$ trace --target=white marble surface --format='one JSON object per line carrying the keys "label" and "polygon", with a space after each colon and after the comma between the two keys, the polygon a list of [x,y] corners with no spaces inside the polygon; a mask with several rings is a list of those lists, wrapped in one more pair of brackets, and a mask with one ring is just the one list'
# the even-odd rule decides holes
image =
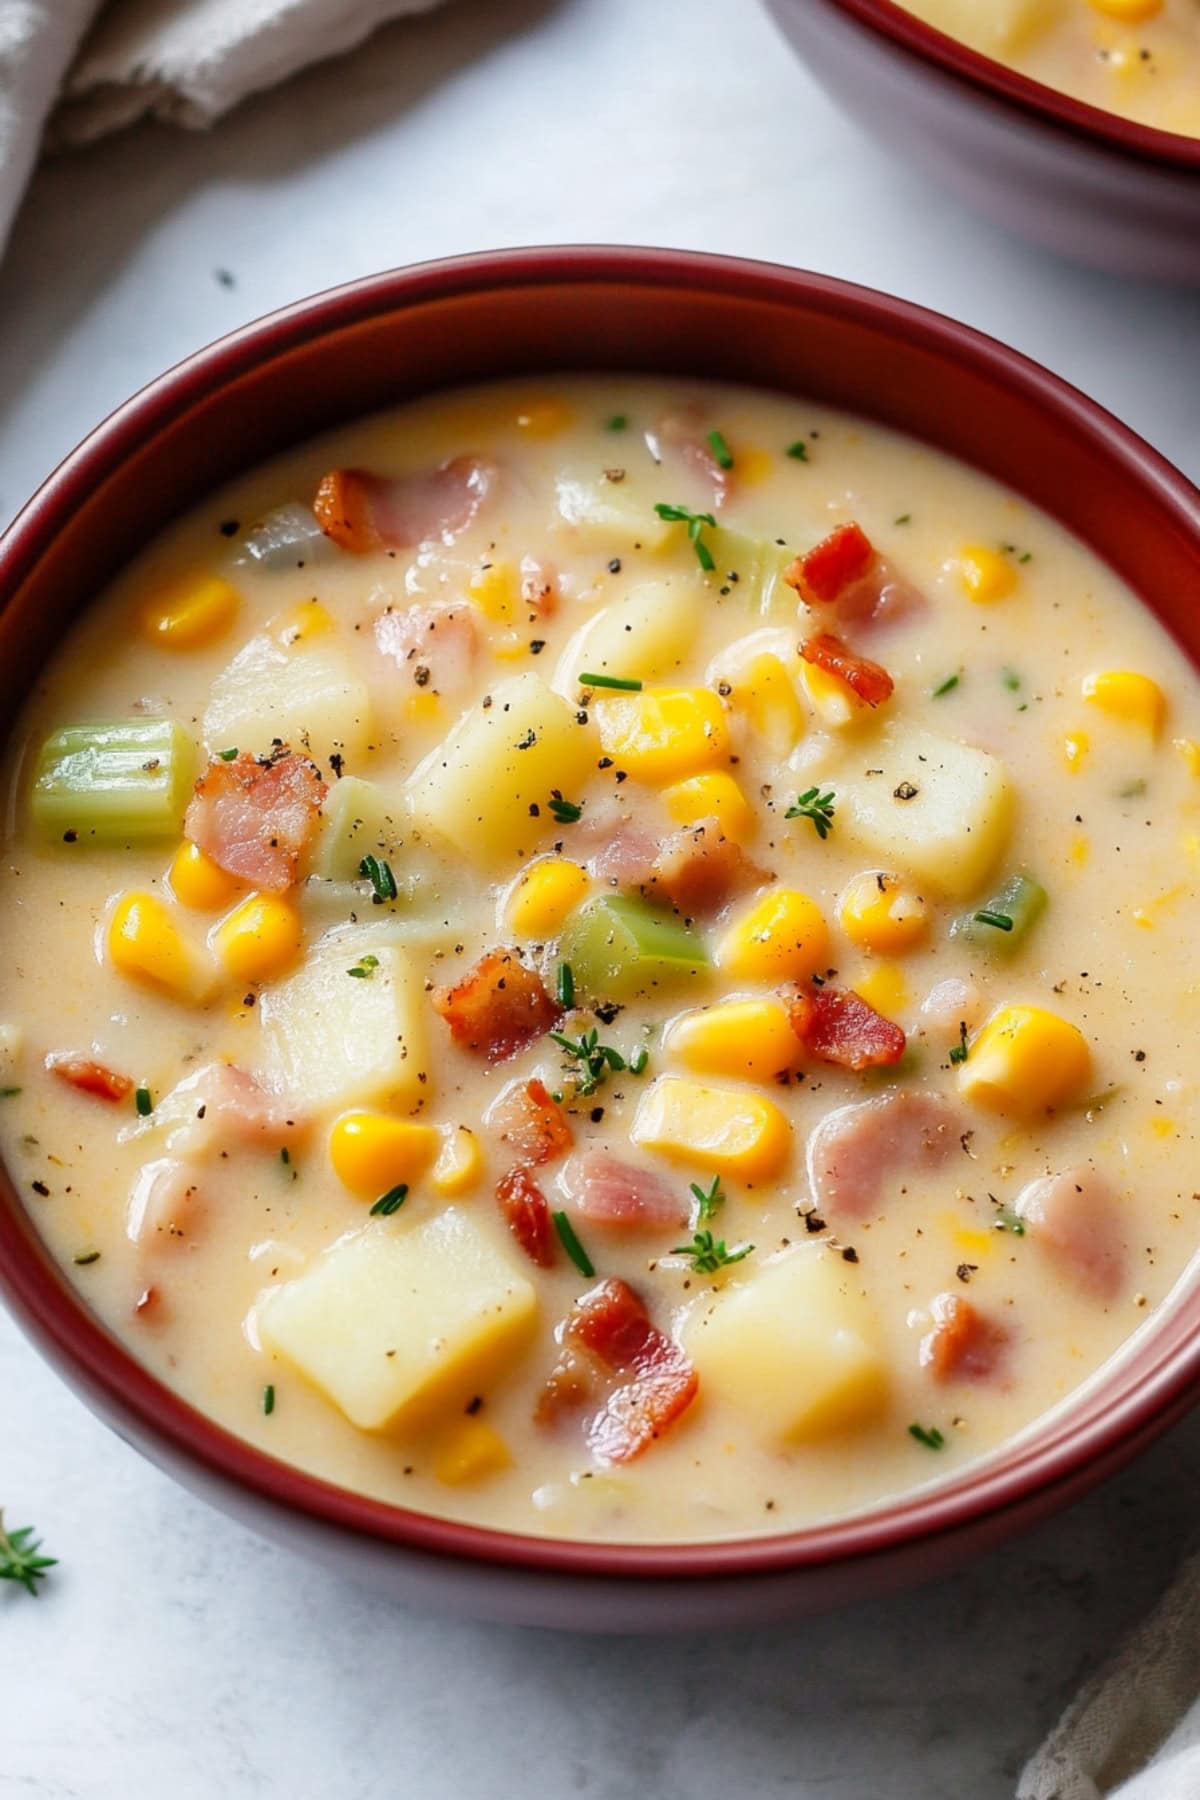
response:
{"label": "white marble surface", "polygon": [[[213,1517],[98,1427],[0,1318],[0,1496],[15,1523],[35,1518],[62,1564],[38,1604],[0,1593],[0,1797],[353,1799],[512,1800],[524,1795],[641,1799],[998,1800],[1063,1698],[1163,1584],[1194,1521],[1200,1430],[1190,1423],[1105,1491],[969,1572],[927,1590],[788,1629],[677,1643],[600,1642],[431,1621],[376,1602]],[[458,0],[425,23],[395,27],[350,59],[249,104],[208,139],[146,129],[41,171],[0,271],[0,513],[4,520],[90,424],[159,369],[225,329],[307,291],[390,264],[502,243],[595,239],[718,248],[816,267],[901,292],[1007,338],[1094,394],[1200,477],[1200,305],[1192,298],[1071,270],[997,235],[866,145],[805,79],[751,0]]]}

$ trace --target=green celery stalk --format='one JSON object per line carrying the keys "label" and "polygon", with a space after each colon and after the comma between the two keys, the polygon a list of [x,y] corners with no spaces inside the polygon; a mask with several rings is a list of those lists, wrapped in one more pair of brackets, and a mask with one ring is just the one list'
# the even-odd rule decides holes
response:
{"label": "green celery stalk", "polygon": [[757,538],[723,525],[705,529],[705,539],[716,565],[706,581],[719,591],[726,586],[751,610],[757,611],[763,618],[785,618],[790,621],[796,617],[798,596],[782,579],[784,570],[794,559],[795,551],[770,540]]}
{"label": "green celery stalk", "polygon": [[[1019,873],[1009,878],[994,896],[983,905],[961,916],[952,927],[951,936],[963,938],[974,946],[1003,955],[1011,955],[1026,938],[1047,904],[1047,893],[1040,883],[1027,874]],[[979,918],[980,912],[1011,920],[1011,929],[987,923]]]}
{"label": "green celery stalk", "polygon": [[586,902],[567,921],[560,939],[558,956],[571,966],[577,997],[630,999],[668,981],[696,976],[710,964],[707,950],[698,935],[677,917],[638,898],[613,895]]}
{"label": "green celery stalk", "polygon": [[150,840],[179,834],[195,774],[196,753],[192,738],[174,721],[147,718],[68,726],[51,734],[41,747],[30,797],[31,819],[45,835],[82,843]]}

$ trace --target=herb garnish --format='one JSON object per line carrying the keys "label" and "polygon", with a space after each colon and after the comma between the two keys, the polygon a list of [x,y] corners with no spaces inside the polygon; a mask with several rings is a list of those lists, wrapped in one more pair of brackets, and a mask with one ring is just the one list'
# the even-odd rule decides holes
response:
{"label": "herb garnish", "polygon": [[605,429],[614,432],[626,430],[628,423],[628,417],[623,414],[617,414],[609,417],[605,423]]}
{"label": "herb garnish", "polygon": [[359,875],[369,880],[374,890],[374,903],[379,904],[396,899],[398,890],[393,872],[389,863],[370,854],[362,859],[359,866]]}
{"label": "herb garnish", "polygon": [[1008,1232],[1015,1236],[1022,1236],[1026,1234],[1026,1226],[1024,1221],[1010,1206],[1000,1206],[993,1221],[993,1228]]}
{"label": "herb garnish", "polygon": [[379,958],[372,954],[365,954],[360,958],[359,963],[347,970],[347,974],[352,978],[363,979],[368,979],[379,965]]}
{"label": "herb garnish", "polygon": [[578,679],[580,687],[599,688],[637,692],[642,690],[643,683],[640,679],[615,677],[591,672],[581,672]]}
{"label": "herb garnish", "polygon": [[239,748],[235,746],[217,752],[217,755],[220,760],[230,762],[236,759],[239,754]]}
{"label": "herb garnish", "polygon": [[734,458],[722,433],[715,428],[707,434],[707,442],[720,468],[728,471],[734,467]]}
{"label": "herb garnish", "polygon": [[101,1259],[101,1251],[93,1249],[88,1251],[78,1253],[72,1259],[74,1265],[80,1267],[90,1266]]}
{"label": "herb garnish", "polygon": [[265,1416],[270,1416],[275,1408],[275,1388],[273,1384],[264,1385],[262,1396],[262,1411]]}
{"label": "herb garnish", "polygon": [[936,1426],[927,1429],[918,1423],[911,1423],[908,1428],[909,1435],[925,1447],[931,1450],[939,1450],[944,1447],[946,1441],[943,1434]]}
{"label": "herb garnish", "polygon": [[391,1216],[400,1209],[408,1195],[409,1190],[407,1184],[398,1184],[378,1199],[369,1210],[371,1216]]}
{"label": "herb garnish", "polygon": [[22,1091],[21,1086],[8,1086],[0,1088],[0,1099],[6,1099],[18,1096]]}
{"label": "herb garnish", "polygon": [[703,526],[716,527],[716,519],[711,513],[696,513],[683,506],[660,502],[655,505],[654,509],[659,518],[669,522],[681,522],[687,525],[687,534],[702,568],[708,573],[715,569],[715,561],[709,548],[701,535]]}
{"label": "herb garnish", "polygon": [[564,799],[559,790],[553,790],[548,804],[555,821],[562,824],[578,822],[582,815],[583,803],[575,803]]}
{"label": "herb garnish", "polygon": [[584,1277],[591,1278],[595,1273],[595,1268],[574,1229],[565,1211],[553,1212],[552,1218],[558,1235],[569,1257]]}
{"label": "herb garnish", "polygon": [[908,525],[911,521],[912,517],[911,513],[905,513],[896,517],[893,522],[897,526]]}
{"label": "herb garnish", "polygon": [[953,673],[932,689],[931,697],[936,698],[943,696],[958,686],[961,678],[959,673]]}
{"label": "herb garnish", "polygon": [[290,1152],[287,1146],[282,1146],[280,1152],[280,1160],[282,1165],[286,1167],[289,1166],[291,1161]]}
{"label": "herb garnish", "polygon": [[1010,667],[1002,671],[1002,683],[1009,692],[1016,692],[1020,690],[1022,683],[1022,679],[1019,673]]}
{"label": "herb garnish", "polygon": [[819,838],[824,841],[832,828],[833,822],[835,793],[831,790],[821,795],[818,787],[812,787],[798,797],[796,803],[785,812],[785,818],[806,817],[813,823]]}
{"label": "herb garnish", "polygon": [[29,1526],[10,1531],[4,1527],[2,1510],[0,1513],[0,1579],[18,1582],[30,1595],[37,1596],[38,1590],[37,1583],[44,1578],[47,1569],[56,1565],[58,1559],[39,1555],[40,1541],[33,1536],[34,1527]]}
{"label": "herb garnish", "polygon": [[957,1065],[965,1062],[969,1054],[968,1032],[966,1022],[960,1020],[960,1043],[950,1049],[949,1060],[952,1065]]}
{"label": "herb garnish", "polygon": [[690,1257],[695,1273],[713,1273],[742,1260],[753,1252],[755,1245],[746,1243],[730,1251],[723,1240],[715,1240],[712,1231],[696,1231],[691,1244],[673,1247],[672,1254]]}
{"label": "herb garnish", "polygon": [[640,1076],[647,1066],[649,1057],[647,1049],[643,1046],[637,1050],[627,1064],[628,1071],[635,1076]]}
{"label": "herb garnish", "polygon": [[807,444],[802,440],[797,440],[787,447],[785,454],[793,460],[808,461],[808,453]]}
{"label": "herb garnish", "polygon": [[690,1191],[697,1200],[699,1208],[698,1221],[704,1223],[711,1219],[725,1203],[727,1197],[722,1188],[719,1175],[713,1178],[710,1188],[706,1190],[697,1183],[690,1184]]}
{"label": "herb garnish", "polygon": [[140,1085],[135,1092],[135,1105],[138,1116],[145,1117],[150,1115],[153,1109],[152,1097],[149,1089]]}
{"label": "herb garnish", "polygon": [[554,1030],[547,1035],[578,1065],[575,1074],[575,1092],[578,1097],[588,1097],[596,1091],[609,1072],[623,1072],[629,1067],[624,1057],[615,1048],[599,1043],[597,1030],[593,1028],[574,1040]]}
{"label": "herb garnish", "polygon": [[567,1011],[573,1007],[575,994],[573,970],[568,962],[558,964],[556,983],[556,993],[559,1004]]}
{"label": "herb garnish", "polygon": [[1014,921],[1010,915],[988,909],[981,909],[973,914],[974,922],[1006,932],[1011,932],[1014,927]]}

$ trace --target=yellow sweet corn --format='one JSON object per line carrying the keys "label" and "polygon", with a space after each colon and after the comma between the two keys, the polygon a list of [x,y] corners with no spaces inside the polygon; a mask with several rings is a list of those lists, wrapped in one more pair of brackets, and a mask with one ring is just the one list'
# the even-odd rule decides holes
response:
{"label": "yellow sweet corn", "polygon": [[1012,563],[1002,554],[986,546],[972,543],[962,547],[949,565],[956,573],[963,590],[971,600],[978,604],[992,604],[1004,598],[1012,592],[1017,583],[1017,572]]}
{"label": "yellow sweet corn", "polygon": [[782,1072],[797,1067],[801,1059],[801,1045],[790,1024],[787,1008],[776,998],[732,1000],[682,1015],[669,1026],[662,1043],[666,1053],[699,1072],[770,1082]]}
{"label": "yellow sweet corn", "polygon": [[1095,11],[1104,16],[1128,23],[1142,23],[1154,17],[1162,10],[1163,0],[1089,0]]}
{"label": "yellow sweet corn", "polygon": [[106,935],[109,960],[123,975],[158,989],[181,1001],[193,1002],[202,998],[209,985],[207,974],[175,924],[166,905],[156,896],[148,893],[130,892],[121,897],[114,908]]}
{"label": "yellow sweet corn", "polygon": [[1090,748],[1090,740],[1088,734],[1080,729],[1065,735],[1062,743],[1064,761],[1069,772],[1078,773],[1082,768],[1087,758]]}
{"label": "yellow sweet corn", "polygon": [[268,628],[282,647],[289,648],[314,637],[327,634],[335,630],[335,620],[325,606],[314,597],[286,609],[272,620]]}
{"label": "yellow sweet corn", "polygon": [[192,575],[179,580],[160,591],[141,613],[141,624],[145,635],[164,648],[188,650],[210,642],[227,630],[236,615],[240,600],[237,590],[222,577],[211,575]]}
{"label": "yellow sweet corn", "polygon": [[433,1162],[443,1144],[436,1127],[374,1111],[358,1110],[342,1114],[330,1128],[329,1153],[334,1172],[347,1188],[365,1198],[376,1199],[399,1184],[414,1181]]}
{"label": "yellow sweet corn", "polygon": [[1165,696],[1157,683],[1146,675],[1133,671],[1102,671],[1093,673],[1084,678],[1081,691],[1084,699],[1109,715],[1146,730],[1153,738],[1161,731],[1166,712]]}
{"label": "yellow sweet corn", "polygon": [[958,1067],[958,1088],[965,1098],[990,1109],[1015,1112],[1027,1117],[1060,1104],[1084,1088],[1090,1072],[1091,1060],[1087,1041],[1075,1025],[1056,1014],[1034,1005],[1009,1005],[992,1014],[970,1044],[968,1058]]}
{"label": "yellow sweet corn", "polygon": [[484,1162],[479,1139],[469,1127],[461,1125],[450,1129],[443,1137],[440,1151],[432,1172],[431,1181],[436,1191],[443,1196],[453,1196],[466,1192],[477,1183],[483,1174]]}
{"label": "yellow sweet corn", "polygon": [[772,653],[761,653],[753,659],[734,691],[734,704],[774,753],[782,755],[790,751],[804,734],[805,720],[794,686],[782,661]]}
{"label": "yellow sweet corn", "polygon": [[474,572],[468,584],[468,595],[488,619],[497,624],[511,625],[516,617],[520,594],[520,579],[517,571],[510,562],[501,560],[488,563]]}
{"label": "yellow sweet corn", "polygon": [[574,415],[572,409],[563,399],[553,396],[534,398],[519,408],[514,419],[518,429],[532,438],[543,439],[558,435],[572,423]]}
{"label": "yellow sweet corn", "polygon": [[768,982],[787,980],[804,981],[827,966],[829,959],[829,938],[825,920],[815,900],[796,890],[778,886],[771,888],[742,915],[731,923],[717,945],[716,959],[720,968],[735,979]]}
{"label": "yellow sweet corn", "polygon": [[706,1169],[752,1182],[766,1180],[778,1174],[791,1150],[791,1127],[777,1104],[750,1090],[710,1086],[678,1076],[660,1076],[640,1100],[631,1131],[632,1142],[670,1157],[702,1164]]}
{"label": "yellow sweet corn", "polygon": [[244,884],[224,870],[197,845],[188,840],[183,840],[172,862],[168,877],[172,893],[182,905],[196,911],[215,911],[229,905],[242,890]]}
{"label": "yellow sweet corn", "polygon": [[303,928],[297,909],[287,900],[276,895],[252,893],[213,929],[210,940],[213,950],[228,973],[240,983],[256,983],[268,981],[279,975],[295,960],[303,942]]}
{"label": "yellow sweet corn", "polygon": [[873,964],[852,983],[853,991],[871,1007],[886,1017],[893,1018],[907,1006],[911,997],[905,973],[897,964],[890,962],[879,962]]}
{"label": "yellow sweet corn", "polygon": [[1190,773],[1194,776],[1200,777],[1200,744],[1194,740],[1185,738],[1180,738],[1173,741],[1173,746],[1183,759]]}
{"label": "yellow sweet corn", "polygon": [[775,459],[770,452],[759,446],[738,447],[734,453],[737,483],[741,487],[759,485],[770,476],[775,466]]}
{"label": "yellow sweet corn", "polygon": [[543,941],[555,935],[586,893],[590,884],[588,874],[579,864],[566,858],[550,856],[533,863],[516,880],[509,892],[507,910],[508,925],[517,935]]}
{"label": "yellow sweet corn", "polygon": [[729,754],[728,730],[718,695],[706,688],[658,689],[635,693],[597,694],[590,706],[605,753],[612,757],[616,766],[645,781],[655,783],[673,782],[722,762]]}
{"label": "yellow sweet corn", "polygon": [[904,885],[902,878],[893,874],[869,872],[855,878],[843,895],[839,910],[840,923],[851,941],[860,947],[882,954],[894,954],[910,947],[922,938],[927,928],[928,916],[923,898]]}
{"label": "yellow sweet corn", "polygon": [[817,665],[802,662],[798,671],[800,683],[821,723],[830,729],[842,729],[873,715],[873,709],[857,698],[850,687],[837,676]]}
{"label": "yellow sweet corn", "polygon": [[444,1484],[457,1486],[482,1479],[511,1465],[512,1457],[504,1440],[495,1429],[477,1416],[468,1416],[453,1422],[439,1437],[433,1449],[432,1466],[435,1478]]}
{"label": "yellow sweet corn", "polygon": [[939,1215],[939,1223],[946,1232],[957,1252],[977,1263],[996,1250],[997,1234],[994,1229],[982,1229],[963,1226],[958,1215],[952,1211]]}
{"label": "yellow sweet corn", "polygon": [[753,835],[755,824],[754,814],[741,788],[732,775],[717,769],[677,783],[663,790],[662,798],[671,817],[682,825],[691,825],[708,818],[715,818],[725,836],[742,845]]}

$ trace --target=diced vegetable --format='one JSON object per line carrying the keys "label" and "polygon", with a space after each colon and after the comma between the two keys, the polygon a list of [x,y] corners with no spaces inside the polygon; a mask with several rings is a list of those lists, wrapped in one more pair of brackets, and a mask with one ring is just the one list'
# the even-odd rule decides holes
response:
{"label": "diced vegetable", "polygon": [[1162,689],[1152,678],[1135,671],[1102,671],[1090,674],[1083,681],[1081,691],[1084,699],[1111,716],[1139,727],[1152,737],[1158,737],[1166,717],[1166,701]]}
{"label": "diced vegetable", "polygon": [[726,760],[730,749],[724,712],[717,695],[707,688],[659,689],[632,694],[616,694],[593,698],[592,709],[603,749],[620,768],[637,778],[654,783],[673,782]]}
{"label": "diced vegetable", "polygon": [[789,1021],[788,1009],[776,997],[756,999],[731,1000],[683,1014],[670,1025],[663,1042],[664,1051],[696,1071],[770,1083],[799,1064],[802,1049]]}
{"label": "diced vegetable", "polygon": [[1030,1117],[1060,1105],[1085,1089],[1092,1062],[1087,1041],[1076,1025],[1047,1009],[1026,1005],[1003,1006],[987,1020],[971,1043],[968,1058],[958,1066],[958,1088],[965,1098],[988,1108]]}
{"label": "diced vegetable", "polygon": [[911,947],[924,935],[929,920],[924,900],[897,875],[880,872],[869,872],[855,878],[843,895],[838,912],[842,926],[853,943],[879,954],[892,955]]}
{"label": "diced vegetable", "polygon": [[214,680],[203,722],[204,740],[215,753],[231,745],[256,754],[268,754],[277,740],[306,750],[320,762],[326,764],[333,753],[352,759],[362,756],[372,738],[373,726],[369,692],[352,661],[333,634],[303,634],[288,648],[274,634],[264,633],[252,638]]}
{"label": "diced vegetable", "polygon": [[137,842],[178,835],[195,771],[196,749],[187,734],[175,721],[146,718],[64,727],[46,739],[40,752],[30,797],[31,818],[43,833],[72,842]]}
{"label": "diced vegetable", "polygon": [[209,643],[229,628],[240,606],[240,597],[236,589],[221,577],[209,574],[186,576],[156,594],[141,614],[142,631],[160,648],[185,651]]}
{"label": "diced vegetable", "polygon": [[768,1180],[779,1172],[791,1151],[791,1127],[776,1103],[748,1089],[715,1087],[673,1075],[658,1078],[641,1098],[630,1134],[631,1140],[642,1147],[750,1182]]}
{"label": "diced vegetable", "polygon": [[398,810],[390,796],[375,783],[355,776],[344,776],[332,785],[323,807],[323,825],[313,861],[314,873],[321,877],[337,881],[352,880],[359,876],[361,863],[365,855],[386,856],[394,847],[399,836],[396,820]]}
{"label": "diced vegetable", "polygon": [[414,1182],[434,1161],[442,1147],[440,1134],[433,1126],[371,1110],[355,1110],[343,1114],[333,1123],[329,1138],[329,1155],[334,1171],[345,1186],[363,1198],[375,1199],[398,1185]]}
{"label": "diced vegetable", "polygon": [[732,775],[720,770],[706,772],[679,782],[663,790],[662,799],[672,818],[682,825],[696,824],[708,819],[715,819],[726,837],[736,843],[745,844],[755,831],[755,815],[741,788]]}
{"label": "diced vegetable", "polygon": [[1008,879],[993,897],[955,921],[950,934],[988,951],[1002,955],[1012,954],[1023,942],[1045,908],[1047,901],[1047,891],[1032,877],[1019,873]]}
{"label": "diced vegetable", "polygon": [[231,904],[244,890],[243,882],[220,867],[198,844],[186,839],[181,844],[172,862],[168,878],[172,892],[180,903],[192,910],[215,912]]}
{"label": "diced vegetable", "polygon": [[651,681],[677,672],[696,634],[708,598],[698,576],[678,576],[637,584],[619,599],[600,609],[571,639],[558,664],[554,680],[556,690],[572,700],[579,692],[581,671]]}
{"label": "diced vegetable", "polygon": [[637,897],[613,895],[589,901],[568,920],[560,940],[559,953],[571,966],[578,996],[594,999],[612,998],[622,1000],[652,992],[661,985],[693,979],[709,966],[708,952],[698,935],[674,915]]}
{"label": "diced vegetable", "polygon": [[297,1278],[269,1294],[258,1312],[258,1326],[265,1349],[289,1362],[361,1429],[378,1431],[432,1416],[450,1417],[482,1386],[493,1385],[529,1334],[538,1309],[534,1289],[510,1258],[493,1245],[463,1211],[452,1206],[413,1226],[381,1221],[337,1242]]}
{"label": "diced vegetable", "polygon": [[566,858],[554,856],[542,858],[532,863],[518,876],[509,893],[507,915],[510,926],[518,936],[544,941],[554,936],[587,892],[590,885],[589,877],[579,864]]}
{"label": "diced vegetable", "polygon": [[709,588],[736,598],[741,605],[764,618],[794,619],[795,597],[783,578],[794,552],[772,540],[757,538],[722,524],[706,529],[705,536],[715,567],[706,579]]}
{"label": "diced vegetable", "polygon": [[118,972],[184,1003],[197,1003],[206,997],[212,986],[211,971],[183,936],[169,910],[157,896],[149,893],[129,892],[121,896],[113,910],[105,936],[109,958]]}
{"label": "diced vegetable", "polygon": [[563,473],[556,480],[556,507],[559,525],[566,527],[579,542],[610,553],[631,545],[651,551],[660,551],[675,543],[677,534],[673,525],[658,518],[646,504],[643,496],[629,488],[622,480],[612,480],[606,475]]}
{"label": "diced vegetable", "polygon": [[296,909],[289,900],[270,894],[255,894],[248,897],[215,928],[210,940],[213,950],[228,973],[240,984],[259,983],[275,979],[296,960],[303,941],[303,928]]}
{"label": "diced vegetable", "polygon": [[767,889],[748,911],[731,921],[717,947],[716,958],[721,969],[736,980],[774,982],[785,980],[804,981],[823,970],[829,962],[830,947],[827,926],[818,904],[800,891],[776,885]]}
{"label": "diced vegetable", "polygon": [[999,552],[983,545],[965,545],[947,565],[957,574],[960,585],[969,598],[977,604],[992,604],[1008,596],[1017,585],[1018,573],[1012,562]]}
{"label": "diced vegetable", "polygon": [[826,1246],[817,1243],[792,1248],[693,1309],[684,1330],[684,1342],[707,1396],[747,1419],[767,1443],[797,1443],[863,1427],[875,1419],[886,1403],[889,1388],[884,1352],[866,1296],[854,1268]]}
{"label": "diced vegetable", "polygon": [[298,502],[288,502],[269,512],[246,533],[237,561],[273,570],[305,567],[333,555],[333,545],[310,508]]}
{"label": "diced vegetable", "polygon": [[468,1126],[460,1125],[448,1130],[432,1172],[432,1185],[439,1194],[450,1196],[467,1192],[481,1179],[484,1171],[484,1160],[478,1136]]}
{"label": "diced vegetable", "polygon": [[434,1447],[432,1465],[435,1478],[446,1485],[457,1486],[478,1482],[511,1465],[513,1459],[507,1444],[497,1431],[484,1420],[473,1415],[453,1421],[439,1437]]}

